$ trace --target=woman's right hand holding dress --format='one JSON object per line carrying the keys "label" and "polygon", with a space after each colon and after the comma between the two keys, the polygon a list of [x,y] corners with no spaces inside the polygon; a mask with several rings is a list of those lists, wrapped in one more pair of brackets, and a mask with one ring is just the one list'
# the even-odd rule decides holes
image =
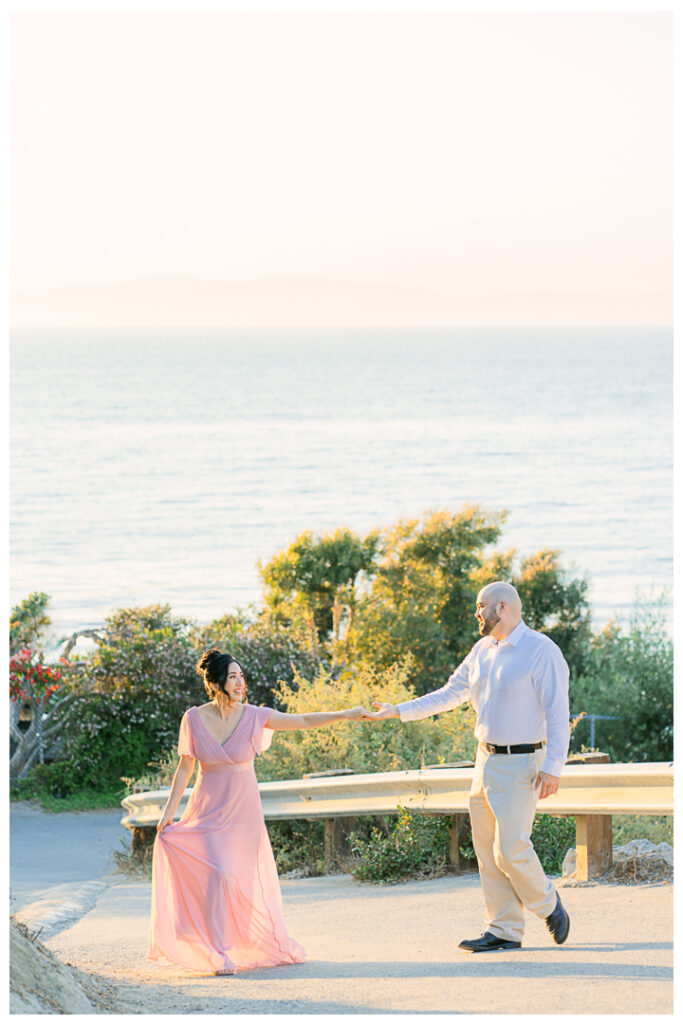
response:
{"label": "woman's right hand holding dress", "polygon": [[165,810],[156,826],[157,833],[161,834],[164,828],[168,825],[173,823],[174,814],[168,810]]}

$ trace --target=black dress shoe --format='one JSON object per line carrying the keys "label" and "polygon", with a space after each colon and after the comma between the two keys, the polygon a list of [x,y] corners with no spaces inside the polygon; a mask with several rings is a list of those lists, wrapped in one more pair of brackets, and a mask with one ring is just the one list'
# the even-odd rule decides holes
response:
{"label": "black dress shoe", "polygon": [[570,921],[569,917],[562,903],[558,893],[555,909],[546,919],[546,924],[556,944],[561,944],[565,942],[569,933]]}
{"label": "black dress shoe", "polygon": [[471,952],[484,952],[511,949],[516,949],[521,947],[521,942],[514,941],[496,936],[490,932],[486,931],[478,939],[468,940],[464,940],[459,943],[459,948]]}

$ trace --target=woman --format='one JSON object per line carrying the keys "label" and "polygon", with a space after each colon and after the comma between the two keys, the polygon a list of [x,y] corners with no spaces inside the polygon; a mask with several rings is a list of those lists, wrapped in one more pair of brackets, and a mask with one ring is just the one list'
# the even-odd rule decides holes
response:
{"label": "woman", "polygon": [[[360,719],[367,712],[360,706],[342,711],[292,715],[242,702],[246,689],[241,667],[235,658],[214,648],[205,652],[196,665],[211,701],[186,711],[181,721],[178,748],[180,760],[163,814],[157,826],[153,863],[151,930],[147,958],[155,963],[223,974],[246,968],[300,962],[306,951],[288,935],[283,916],[279,882],[263,814],[253,760],[271,745],[273,731],[317,728],[339,721]],[[173,821],[181,797],[191,777],[196,757],[199,761],[198,776],[181,821]]]}

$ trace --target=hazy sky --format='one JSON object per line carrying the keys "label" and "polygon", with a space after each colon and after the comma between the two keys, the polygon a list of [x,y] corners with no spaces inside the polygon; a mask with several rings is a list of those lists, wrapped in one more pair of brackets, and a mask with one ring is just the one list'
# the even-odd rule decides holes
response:
{"label": "hazy sky", "polygon": [[18,289],[117,281],[148,275],[182,275],[238,280],[267,276],[327,278],[418,286],[460,295],[546,291],[615,293],[669,292],[671,284],[672,210],[672,18],[666,14],[445,13],[319,14],[24,14],[13,18],[11,97],[12,287]]}

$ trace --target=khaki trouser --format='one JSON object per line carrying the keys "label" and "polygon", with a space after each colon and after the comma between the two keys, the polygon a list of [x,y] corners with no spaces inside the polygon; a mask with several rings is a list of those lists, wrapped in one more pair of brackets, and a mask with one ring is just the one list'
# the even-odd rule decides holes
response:
{"label": "khaki trouser", "polygon": [[474,850],[477,856],[486,909],[487,923],[486,929],[498,937],[521,942],[524,930],[524,907],[543,919],[553,912],[556,901],[556,890],[545,874],[530,839],[539,791],[534,789],[534,781],[545,756],[544,748],[528,754],[491,754],[480,746],[477,751],[469,802]]}

